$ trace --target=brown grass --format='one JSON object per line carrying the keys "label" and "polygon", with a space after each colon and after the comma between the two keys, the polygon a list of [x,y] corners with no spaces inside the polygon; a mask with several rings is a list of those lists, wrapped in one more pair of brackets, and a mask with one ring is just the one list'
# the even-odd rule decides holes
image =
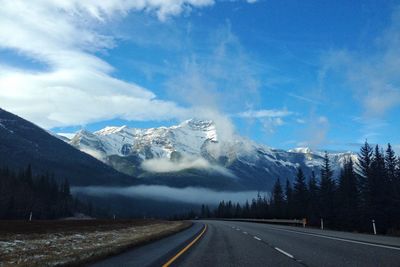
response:
{"label": "brown grass", "polygon": [[10,221],[0,221],[0,266],[77,266],[103,258],[120,253],[135,246],[141,245],[177,232],[187,228],[192,224],[189,222],[175,222],[151,220],[123,220],[111,221],[92,220],[88,221],[38,221],[34,222]]}

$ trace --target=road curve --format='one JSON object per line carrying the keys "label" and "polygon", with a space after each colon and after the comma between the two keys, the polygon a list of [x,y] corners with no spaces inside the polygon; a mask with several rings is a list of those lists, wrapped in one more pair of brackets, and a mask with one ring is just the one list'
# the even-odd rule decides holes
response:
{"label": "road curve", "polygon": [[190,228],[168,237],[162,239],[127,251],[121,254],[114,256],[105,259],[89,265],[87,266],[96,267],[112,267],[116,266],[123,267],[127,266],[132,267],[136,266],[145,267],[161,266],[164,264],[185,247],[194,238],[200,233],[204,226],[204,224],[199,222],[194,222]]}

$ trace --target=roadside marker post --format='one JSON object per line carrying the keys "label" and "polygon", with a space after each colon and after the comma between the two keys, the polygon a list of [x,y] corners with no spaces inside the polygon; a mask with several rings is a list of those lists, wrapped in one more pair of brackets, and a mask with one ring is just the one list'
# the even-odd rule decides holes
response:
{"label": "roadside marker post", "polygon": [[30,212],[29,221],[32,221],[32,211]]}
{"label": "roadside marker post", "polygon": [[304,217],[302,221],[303,225],[303,229],[304,228],[306,227],[307,219],[305,218]]}
{"label": "roadside marker post", "polygon": [[321,230],[324,230],[324,225],[323,218],[320,219]]}
{"label": "roadside marker post", "polygon": [[375,236],[377,234],[376,229],[375,221],[373,218],[372,222],[374,234]]}

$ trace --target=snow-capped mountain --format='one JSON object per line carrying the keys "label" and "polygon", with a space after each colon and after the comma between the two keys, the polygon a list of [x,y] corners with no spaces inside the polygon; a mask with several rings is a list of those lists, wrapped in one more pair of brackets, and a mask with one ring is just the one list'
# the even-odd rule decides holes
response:
{"label": "snow-capped mountain", "polygon": [[[218,134],[221,130],[212,121],[188,120],[176,126],[145,129],[136,129],[125,126],[119,127],[108,127],[93,133],[83,130],[77,133],[69,142],[73,146],[112,166],[119,171],[142,178],[148,183],[174,184],[179,179],[179,185],[209,186],[205,184],[210,182],[217,187],[221,185],[240,189],[269,189],[278,177],[282,180],[287,178],[292,179],[295,175],[297,167],[301,167],[309,176],[313,169],[318,174],[324,153],[305,148],[298,148],[288,151],[273,149],[253,142],[238,135],[234,135],[230,140],[222,140]],[[347,156],[355,159],[355,153],[329,153],[333,168],[337,169]]]}

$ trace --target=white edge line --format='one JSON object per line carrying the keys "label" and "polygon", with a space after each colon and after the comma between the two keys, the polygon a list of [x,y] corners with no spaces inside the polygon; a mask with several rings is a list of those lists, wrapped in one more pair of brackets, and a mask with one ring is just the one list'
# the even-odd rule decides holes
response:
{"label": "white edge line", "polygon": [[274,247],[276,250],[287,256],[291,258],[294,258],[292,255],[277,247]]}
{"label": "white edge line", "polygon": [[243,234],[249,234],[247,232],[243,232]]}
{"label": "white edge line", "polygon": [[261,239],[259,237],[255,236],[254,235],[254,239],[259,240],[257,241],[261,241]]}
{"label": "white edge line", "polygon": [[383,248],[398,250],[400,250],[400,248],[398,247],[389,246],[385,245],[376,244],[360,241],[351,240],[347,239],[339,238],[335,237],[325,236],[317,234],[301,232],[296,231],[292,230],[283,229],[273,228],[274,229],[282,231],[290,232],[295,233],[312,236],[323,238],[340,241],[358,244],[366,245]]}

